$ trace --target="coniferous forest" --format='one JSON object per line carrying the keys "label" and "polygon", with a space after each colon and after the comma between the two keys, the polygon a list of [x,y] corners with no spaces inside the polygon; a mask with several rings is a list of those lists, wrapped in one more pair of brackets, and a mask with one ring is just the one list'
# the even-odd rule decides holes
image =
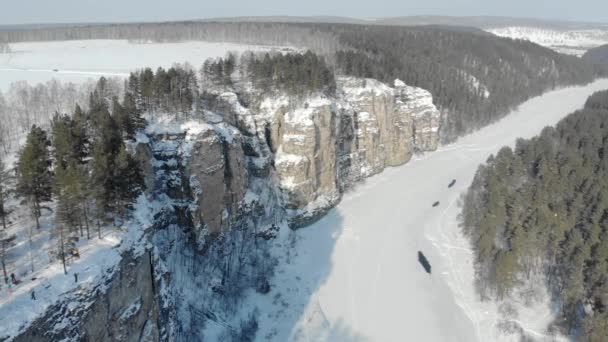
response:
{"label": "coniferous forest", "polygon": [[[127,217],[136,199],[145,188],[139,164],[127,150],[125,142],[132,138],[136,130],[143,127],[144,122],[139,113],[129,102],[130,94],[125,94],[125,100],[121,105],[115,96],[111,100],[104,96],[105,79],[101,78],[98,82],[96,89],[90,96],[89,111],[84,111],[77,105],[72,115],[54,114],[49,132],[35,125],[30,129],[23,147],[18,154],[18,160],[15,168],[16,180],[15,192],[29,208],[37,230],[41,229],[40,220],[44,206],[53,200],[55,204],[56,225],[54,229],[58,246],[53,253],[62,263],[65,274],[70,257],[78,253],[74,243],[80,238],[90,239],[96,236],[102,239],[102,230],[105,225],[118,222]],[[0,192],[7,183],[4,177],[0,183]],[[0,205],[3,220],[6,215]]]}
{"label": "coniferous forest", "polygon": [[519,140],[514,149],[505,147],[480,166],[470,188],[463,199],[462,221],[464,232],[470,239],[474,248],[478,286],[482,296],[504,297],[535,274],[542,274],[561,318],[556,324],[570,335],[580,334],[580,340],[599,341],[608,336],[608,152],[608,90],[591,95],[583,109],[565,118],[554,128],[545,128],[539,136],[529,140]]}
{"label": "coniferous forest", "polygon": [[[336,87],[334,73],[323,57],[308,50],[302,53],[272,53],[256,54],[251,52],[240,55],[229,53],[225,58],[211,59],[206,60],[201,67],[200,74],[203,88],[230,87],[234,85],[235,72],[241,81],[246,81],[250,83],[254,92],[281,92],[291,96],[306,96],[316,92],[320,92],[330,95],[334,95]],[[209,89],[201,89],[205,91]]]}

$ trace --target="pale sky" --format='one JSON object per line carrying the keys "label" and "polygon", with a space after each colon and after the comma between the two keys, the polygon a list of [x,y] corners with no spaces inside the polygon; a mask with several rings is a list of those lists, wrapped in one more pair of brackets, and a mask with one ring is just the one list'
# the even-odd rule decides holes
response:
{"label": "pale sky", "polygon": [[285,15],[310,16],[346,16],[363,18],[376,17],[419,15],[436,15],[475,16],[480,15],[526,17],[580,21],[608,22],[608,0],[415,0],[251,0],[55,0],[0,0],[0,25],[30,23],[137,21],[181,20],[233,16]]}

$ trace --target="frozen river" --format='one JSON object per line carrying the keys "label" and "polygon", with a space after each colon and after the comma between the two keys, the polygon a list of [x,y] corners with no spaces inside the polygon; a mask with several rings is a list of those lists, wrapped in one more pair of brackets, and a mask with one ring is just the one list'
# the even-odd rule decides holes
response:
{"label": "frozen river", "polygon": [[[505,145],[513,145],[517,137],[532,137],[548,125],[553,125],[568,114],[583,106],[587,97],[595,91],[608,88],[608,80],[601,80],[586,86],[560,89],[529,100],[502,120],[440,149],[417,157],[404,166],[389,169],[367,180],[345,196],[342,202],[320,221],[309,227],[297,231],[293,251],[284,256],[273,281],[276,295],[270,299],[257,295],[250,295],[249,303],[259,307],[265,318],[260,321],[259,340],[272,336],[277,341],[470,341],[510,340],[513,336],[496,336],[497,308],[494,303],[480,303],[474,291],[472,257],[467,241],[461,236],[457,223],[459,197],[469,185],[479,164]],[[546,301],[531,308],[522,308],[515,320],[529,335],[542,336],[552,316]],[[423,251],[432,265],[432,274],[427,274],[417,260],[417,251]],[[452,179],[458,180],[452,188],[447,187]],[[438,207],[431,206],[436,201],[441,201]]]}

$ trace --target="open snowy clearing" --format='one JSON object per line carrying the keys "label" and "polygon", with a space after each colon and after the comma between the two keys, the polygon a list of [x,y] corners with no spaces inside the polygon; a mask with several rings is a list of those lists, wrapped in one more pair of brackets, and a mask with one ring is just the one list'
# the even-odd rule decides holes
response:
{"label": "open snowy clearing", "polygon": [[207,58],[225,56],[227,52],[282,50],[289,48],[280,47],[196,41],[173,43],[131,43],[125,40],[75,40],[73,41],[36,42],[12,43],[11,48],[12,52],[8,54],[0,54],[0,90],[5,91],[12,82],[24,80],[32,84],[48,81],[53,78],[63,81],[76,83],[92,78],[98,78],[102,76],[128,76],[129,72],[139,68],[150,67],[154,69],[160,66],[167,68],[176,63],[188,62],[198,69]]}
{"label": "open snowy clearing", "polygon": [[608,28],[603,27],[594,29],[563,30],[535,27],[522,27],[514,26],[512,27],[488,28],[487,31],[501,37],[506,37],[514,39],[520,39],[527,40],[554,50],[561,53],[579,56],[582,56],[587,50],[601,45],[608,44]]}
{"label": "open snowy clearing", "polygon": [[[608,88],[608,80],[599,80],[587,86],[561,89],[530,100],[501,121],[431,153],[419,156],[404,166],[390,169],[368,180],[346,195],[341,203],[318,222],[294,233],[284,230],[275,250],[281,261],[272,280],[272,289],[269,295],[250,294],[243,308],[242,318],[257,307],[260,311],[258,340],[297,341],[468,341],[518,340],[514,335],[497,335],[497,326],[501,320],[497,303],[480,302],[474,290],[472,256],[468,243],[461,235],[457,222],[459,196],[467,189],[479,164],[505,145],[513,145],[516,138],[536,136],[546,125],[553,125],[568,114],[581,107],[588,96],[595,91]],[[546,298],[529,308],[514,302],[518,314],[509,316],[505,323],[518,322],[529,336],[543,339],[547,323],[553,318]],[[422,251],[430,262],[433,273],[427,274],[417,260],[417,251]],[[455,187],[447,188],[452,179],[456,179]],[[431,207],[435,201],[441,201],[438,207]]]}

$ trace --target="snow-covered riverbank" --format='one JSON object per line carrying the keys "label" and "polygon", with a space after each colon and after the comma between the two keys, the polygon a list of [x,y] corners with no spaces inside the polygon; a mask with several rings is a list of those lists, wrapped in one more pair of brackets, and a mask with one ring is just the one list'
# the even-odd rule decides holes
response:
{"label": "snow-covered riverbank", "polygon": [[[471,182],[478,165],[505,145],[513,145],[517,137],[532,137],[583,105],[587,97],[595,91],[608,88],[608,80],[600,80],[587,86],[561,89],[530,100],[501,121],[463,138],[434,152],[419,156],[404,166],[390,169],[367,180],[345,196],[341,203],[320,221],[278,241],[276,251],[281,260],[274,278],[270,295],[250,294],[242,313],[258,307],[260,311],[258,340],[337,341],[474,341],[498,340],[496,325],[499,321],[497,304],[480,302],[474,290],[472,258],[467,241],[462,238],[457,223],[458,199]],[[520,321],[523,330],[532,336],[541,337],[552,315],[546,303],[537,303],[534,307],[526,309],[516,304],[519,314],[510,321]],[[417,251],[423,251],[431,263],[433,273],[427,274],[417,260]],[[448,189],[451,179],[456,179],[456,184]],[[439,207],[431,207],[435,201],[440,201]],[[508,340],[515,336],[502,336]]]}

